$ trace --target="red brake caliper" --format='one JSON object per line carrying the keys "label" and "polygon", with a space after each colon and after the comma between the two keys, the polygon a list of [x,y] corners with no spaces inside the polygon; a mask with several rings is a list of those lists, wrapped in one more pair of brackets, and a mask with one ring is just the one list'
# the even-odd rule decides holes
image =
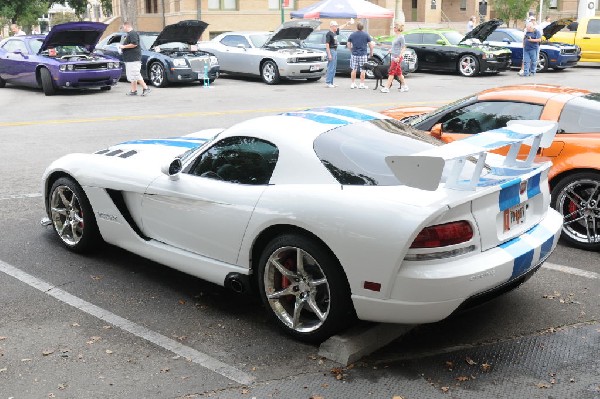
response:
{"label": "red brake caliper", "polygon": [[[295,266],[295,261],[292,257],[288,257],[283,263],[282,265],[287,269],[291,271],[293,271],[297,268]],[[288,287],[292,284],[288,278],[282,274],[281,277],[281,288],[284,289]],[[289,296],[289,300],[293,300],[293,297]]]}

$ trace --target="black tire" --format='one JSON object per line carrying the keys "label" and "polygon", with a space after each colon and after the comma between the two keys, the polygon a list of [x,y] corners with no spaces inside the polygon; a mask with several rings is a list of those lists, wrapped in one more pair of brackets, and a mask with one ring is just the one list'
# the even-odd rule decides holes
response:
{"label": "black tire", "polygon": [[0,88],[4,88],[6,84],[6,81],[4,79],[0,78]]}
{"label": "black tire", "polygon": [[540,51],[538,59],[536,66],[536,73],[539,72],[545,72],[548,70],[548,66],[549,62],[547,54],[544,52]]}
{"label": "black tire", "polygon": [[[319,343],[345,328],[356,318],[350,295],[347,279],[337,259],[321,244],[313,239],[297,234],[286,234],[275,238],[266,246],[260,258],[257,276],[260,296],[271,317],[284,332],[298,340],[311,343]],[[303,261],[302,271],[298,270],[297,259],[301,253]],[[267,294],[282,293],[277,297],[268,298]],[[280,272],[279,266],[288,270],[285,275]],[[319,284],[313,285],[317,280]]]}
{"label": "black tire", "polygon": [[271,85],[279,83],[281,78],[279,72],[277,65],[274,61],[268,60],[262,64],[261,69],[261,77],[263,81],[267,84]]}
{"label": "black tire", "polygon": [[149,66],[148,73],[148,77],[151,84],[156,87],[164,87],[168,86],[168,81],[165,70],[164,66],[159,62],[154,62]]}
{"label": "black tire", "polygon": [[92,208],[83,190],[72,178],[66,177],[61,177],[54,182],[49,191],[46,199],[49,211],[49,217],[52,223],[54,229],[59,238],[66,247],[73,252],[82,253],[89,252],[97,247],[102,241]]}
{"label": "black tire", "polygon": [[46,96],[51,96],[55,94],[56,90],[54,86],[52,81],[52,77],[48,69],[44,68],[40,68],[40,75],[42,87],[43,91]]}
{"label": "black tire", "polygon": [[471,54],[466,54],[461,56],[458,63],[457,68],[459,73],[463,76],[467,77],[471,77],[476,76],[479,72],[479,62],[476,56]]}
{"label": "black tire", "polygon": [[558,211],[563,217],[562,238],[573,246],[585,250],[596,251],[600,250],[600,203],[598,199],[600,194],[600,173],[594,172],[580,172],[568,176],[560,180],[552,190],[552,207]]}

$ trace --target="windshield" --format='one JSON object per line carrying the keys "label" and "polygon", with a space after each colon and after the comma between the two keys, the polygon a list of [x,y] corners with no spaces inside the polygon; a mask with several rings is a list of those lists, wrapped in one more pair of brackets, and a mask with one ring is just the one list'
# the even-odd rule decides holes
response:
{"label": "windshield", "polygon": [[266,42],[270,35],[269,33],[265,33],[263,34],[256,34],[250,35],[250,39],[254,47],[262,47]]}
{"label": "windshield", "polygon": [[[384,159],[388,156],[403,156],[415,154],[429,149],[435,146],[444,145],[444,143],[425,132],[414,129],[393,119],[383,119],[353,124],[334,129],[320,135],[314,142],[314,149],[317,156],[332,175],[342,185],[380,185],[385,186],[402,185],[390,169]],[[474,165],[470,161],[464,168],[463,173],[472,173]]]}
{"label": "windshield", "polygon": [[301,41],[297,40],[284,39],[269,43],[268,46],[270,48],[277,48],[281,49],[286,48],[296,48],[301,47]]}
{"label": "windshield", "polygon": [[454,31],[447,31],[442,33],[447,40],[448,40],[450,44],[455,45],[459,44],[461,40],[462,40],[464,36],[458,32]]}
{"label": "windshield", "polygon": [[514,30],[516,31],[511,32],[515,39],[517,39],[517,41],[519,41],[523,42],[524,38],[524,32],[519,30]]}
{"label": "windshield", "polygon": [[158,34],[152,34],[150,35],[140,35],[140,39],[141,47],[144,49],[149,49],[155,41],[158,36]]}
{"label": "windshield", "polygon": [[431,112],[420,115],[414,116],[407,122],[412,126],[416,127],[423,122],[431,118],[436,119],[437,115],[444,114],[448,111],[457,108],[461,107],[466,104],[475,102],[478,98],[475,96],[467,96],[469,97],[462,98],[446,105],[435,110]]}
{"label": "windshield", "polygon": [[43,39],[38,39],[36,40],[31,40],[29,43],[30,46],[33,52],[34,53],[38,53],[43,43]]}

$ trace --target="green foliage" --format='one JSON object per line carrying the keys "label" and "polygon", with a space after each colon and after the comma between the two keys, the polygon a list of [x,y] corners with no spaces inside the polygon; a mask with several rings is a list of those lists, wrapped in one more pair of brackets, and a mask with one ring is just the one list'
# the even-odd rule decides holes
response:
{"label": "green foliage", "polygon": [[492,9],[495,10],[496,17],[505,21],[508,27],[513,20],[515,26],[517,21],[521,21],[525,19],[530,9],[536,9],[534,5],[538,5],[540,3],[536,0],[491,0]]}
{"label": "green foliage", "polygon": [[52,17],[51,22],[52,26],[64,23],[77,21],[80,20],[79,17],[72,13],[56,13],[52,15]]}
{"label": "green foliage", "polygon": [[31,32],[31,25],[38,25],[38,18],[47,13],[50,6],[50,0],[2,0],[0,3],[0,20],[7,20],[12,23],[16,23],[22,27],[27,32]]}
{"label": "green foliage", "polygon": [[101,0],[101,4],[103,11],[105,15],[112,15],[112,0]]}
{"label": "green foliage", "polygon": [[65,6],[67,5],[74,10],[74,12],[78,20],[83,20],[87,11],[87,7],[88,3],[87,0],[70,0],[66,1],[52,1],[52,4],[60,4]]}

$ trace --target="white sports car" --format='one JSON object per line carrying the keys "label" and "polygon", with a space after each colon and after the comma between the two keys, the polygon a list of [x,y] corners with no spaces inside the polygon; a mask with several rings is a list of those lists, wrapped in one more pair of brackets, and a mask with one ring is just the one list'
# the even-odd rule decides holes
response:
{"label": "white sports car", "polygon": [[[303,341],[319,342],[346,327],[355,318],[388,323],[419,323],[439,321],[460,308],[510,290],[532,275],[555,247],[562,228],[562,217],[551,208],[547,176],[550,163],[537,164],[532,161],[539,146],[548,147],[557,128],[553,122],[528,121],[447,144],[380,114],[351,107],[327,107],[252,119],[224,130],[212,129],[170,139],[128,141],[91,154],[69,154],[50,164],[42,178],[47,217],[41,222],[52,226],[66,247],[77,252],[88,251],[103,241],[238,292],[257,289],[273,319],[285,332]],[[514,157],[523,142],[532,146],[531,156],[523,162]],[[513,149],[507,158],[486,151],[510,144]]]}

